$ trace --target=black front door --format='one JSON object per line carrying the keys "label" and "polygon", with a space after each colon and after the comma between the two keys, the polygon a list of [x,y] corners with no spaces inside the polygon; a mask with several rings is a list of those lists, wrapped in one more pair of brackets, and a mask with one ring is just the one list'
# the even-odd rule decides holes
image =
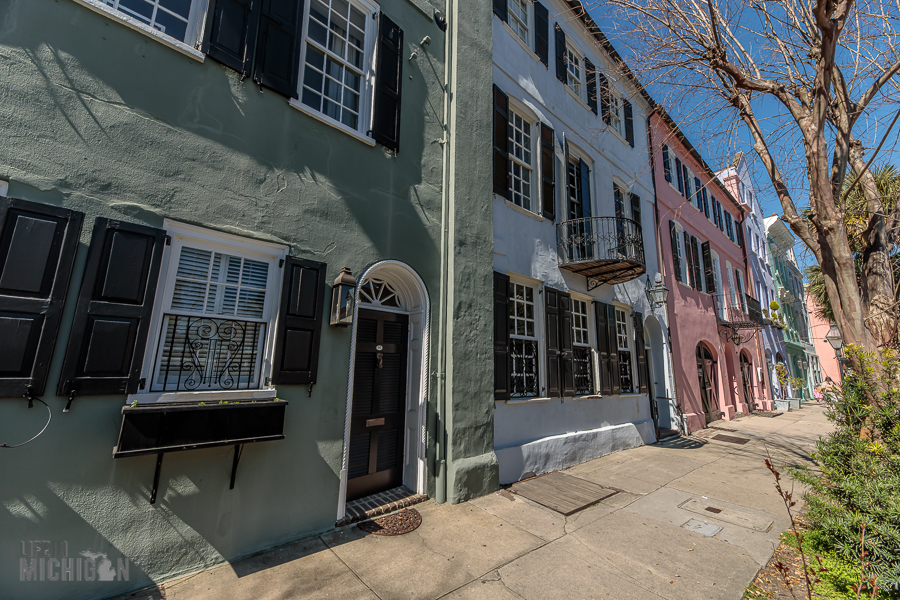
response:
{"label": "black front door", "polygon": [[357,334],[349,453],[347,501],[383,491],[402,485],[402,475],[406,405],[408,316],[391,313],[360,309],[358,313]]}

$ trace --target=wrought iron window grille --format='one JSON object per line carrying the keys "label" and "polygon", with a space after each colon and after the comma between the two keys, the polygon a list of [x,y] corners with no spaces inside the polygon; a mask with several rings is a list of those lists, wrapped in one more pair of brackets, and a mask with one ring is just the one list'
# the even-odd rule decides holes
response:
{"label": "wrought iron window grille", "polygon": [[538,342],[534,340],[510,339],[511,371],[511,380],[510,397],[517,398],[535,397],[539,395],[539,376],[538,367],[539,361]]}
{"label": "wrought iron window grille", "polygon": [[573,350],[573,366],[575,395],[591,395],[595,393],[594,384],[594,376],[592,352],[590,347],[576,346]]}
{"label": "wrought iron window grille", "polygon": [[158,366],[150,391],[195,391],[220,390],[259,389],[261,380],[262,348],[265,340],[266,324],[259,322],[165,314],[163,320],[161,336],[162,346],[158,355]]}

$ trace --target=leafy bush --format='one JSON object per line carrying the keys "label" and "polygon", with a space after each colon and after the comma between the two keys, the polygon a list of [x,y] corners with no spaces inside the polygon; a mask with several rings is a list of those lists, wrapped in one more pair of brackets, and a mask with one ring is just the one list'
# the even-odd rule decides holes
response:
{"label": "leafy bush", "polygon": [[[818,471],[805,467],[791,473],[808,488],[804,495],[810,532],[814,534],[817,544],[833,553],[843,561],[863,565],[865,579],[876,577],[877,586],[884,590],[900,590],[900,386],[898,382],[900,359],[894,351],[884,351],[877,359],[850,345],[847,352],[851,359],[863,366],[857,372],[848,368],[841,389],[827,394],[828,417],[835,425],[834,432],[818,441],[812,456],[819,464]],[[875,400],[867,396],[874,389]]]}

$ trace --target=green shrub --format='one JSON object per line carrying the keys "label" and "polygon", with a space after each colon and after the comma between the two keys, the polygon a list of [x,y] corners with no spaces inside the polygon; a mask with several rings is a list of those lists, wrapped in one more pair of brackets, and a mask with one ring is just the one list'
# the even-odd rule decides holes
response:
{"label": "green shrub", "polygon": [[[900,362],[896,353],[886,350],[877,359],[851,346],[847,353],[864,367],[857,372],[848,369],[841,390],[826,394],[828,417],[835,426],[833,433],[819,440],[812,455],[819,464],[817,469],[804,468],[792,470],[792,474],[809,488],[804,494],[810,531],[819,546],[846,563],[865,565],[865,579],[877,576],[877,585],[884,590],[900,590],[900,389],[897,378],[900,371]],[[865,531],[865,556],[861,559],[863,527]],[[866,395],[876,389],[874,401]]]}

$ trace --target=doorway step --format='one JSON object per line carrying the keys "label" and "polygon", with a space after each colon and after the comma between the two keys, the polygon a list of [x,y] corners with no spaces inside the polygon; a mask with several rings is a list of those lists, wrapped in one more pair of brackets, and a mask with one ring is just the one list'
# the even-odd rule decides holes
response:
{"label": "doorway step", "polygon": [[379,516],[426,501],[428,497],[422,494],[417,494],[402,486],[400,486],[389,490],[351,501],[346,504],[345,516],[334,525],[340,527]]}

